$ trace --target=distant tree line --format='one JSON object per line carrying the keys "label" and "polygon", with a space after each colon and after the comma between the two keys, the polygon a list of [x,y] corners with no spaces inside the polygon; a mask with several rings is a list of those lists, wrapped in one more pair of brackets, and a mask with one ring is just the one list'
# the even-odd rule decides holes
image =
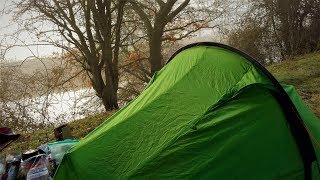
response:
{"label": "distant tree line", "polygon": [[270,63],[296,55],[316,51],[320,49],[320,0],[256,0],[258,1],[249,0],[248,9],[241,21],[237,29],[232,32],[229,37],[229,43],[247,52],[257,58],[263,63]]}

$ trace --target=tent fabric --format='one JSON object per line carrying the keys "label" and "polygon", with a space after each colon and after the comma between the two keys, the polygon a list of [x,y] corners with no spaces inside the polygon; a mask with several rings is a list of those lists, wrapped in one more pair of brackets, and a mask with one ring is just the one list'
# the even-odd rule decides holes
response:
{"label": "tent fabric", "polygon": [[284,88],[287,93],[302,117],[308,131],[310,131],[310,134],[313,145],[316,152],[317,159],[319,160],[320,158],[320,146],[319,142],[320,138],[320,125],[319,120],[316,116],[311,110],[304,102],[297,92],[293,86],[285,85],[283,85]]}
{"label": "tent fabric", "polygon": [[79,140],[75,140],[67,139],[66,140],[54,142],[52,143],[48,143],[47,146],[50,152],[52,160],[53,158],[58,165],[61,161],[65,153],[73,146],[79,142]]}
{"label": "tent fabric", "polygon": [[[301,179],[305,178],[304,165],[295,140],[289,127],[283,109],[276,98],[277,90],[271,80],[253,64],[241,55],[224,48],[212,46],[195,46],[179,52],[163,69],[156,73],[144,91],[138,97],[107,120],[68,151],[65,155],[55,175],[55,179],[123,179],[132,178],[143,179],[150,178],[161,179],[165,178],[238,179]],[[309,131],[313,136],[312,141],[319,160],[320,154],[316,141],[320,138],[320,122],[301,99],[292,86],[283,86],[294,103]],[[313,179],[320,178],[316,160],[312,165]]]}

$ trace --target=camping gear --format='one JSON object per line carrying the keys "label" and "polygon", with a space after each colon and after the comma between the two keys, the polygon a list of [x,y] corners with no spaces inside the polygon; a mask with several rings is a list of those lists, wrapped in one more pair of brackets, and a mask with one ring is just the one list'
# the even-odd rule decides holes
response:
{"label": "camping gear", "polygon": [[17,179],[19,171],[21,160],[21,154],[16,154],[18,155],[11,155],[7,156],[6,162],[7,172],[8,170],[7,175],[7,179],[9,180],[13,180]]}
{"label": "camping gear", "polygon": [[38,154],[40,155],[36,155],[25,160],[21,163],[21,168],[24,173],[26,173],[26,179],[29,180],[37,180],[41,179],[45,180],[50,179],[49,169],[49,165],[48,158],[46,154]]}
{"label": "camping gear", "polygon": [[11,128],[5,127],[0,127],[0,152],[4,150],[7,147],[14,141],[18,139],[20,136],[20,134],[14,134],[14,133]]}
{"label": "camping gear", "polygon": [[22,161],[24,161],[32,157],[42,154],[47,154],[41,149],[35,149],[37,150],[32,150],[21,154],[22,158],[21,156]]}
{"label": "camping gear", "polygon": [[57,141],[62,141],[66,139],[72,139],[71,131],[70,127],[66,124],[64,125],[62,125],[54,129],[54,134]]}
{"label": "camping gear", "polygon": [[289,179],[320,179],[319,170],[320,151],[319,147],[320,131],[320,122],[303,101],[292,86],[282,85],[263,67],[251,57],[236,49],[222,44],[203,42],[189,45],[177,51],[163,68],[155,74],[143,92],[138,97],[116,113],[84,138],[66,153],[55,175],[55,179],[139,179]]}
{"label": "camping gear", "polygon": [[[44,144],[40,146],[35,150],[32,150],[24,153],[21,155],[21,159],[23,163],[21,165],[21,173],[23,177],[27,178],[29,172],[29,178],[39,176],[41,176],[41,178],[49,178],[49,179],[54,175],[56,167],[55,161],[51,158],[51,153],[48,144]],[[48,172],[49,176],[46,176]],[[38,174],[37,173],[37,172],[42,172]]]}
{"label": "camping gear", "polygon": [[21,154],[17,154],[13,155],[6,155],[5,160],[4,159],[0,159],[0,180],[14,180],[18,178],[19,171],[20,167],[21,158]]}
{"label": "camping gear", "polygon": [[4,160],[0,159],[0,180],[2,180],[2,178],[6,173],[6,165]]}
{"label": "camping gear", "polygon": [[59,164],[61,161],[65,153],[73,146],[79,142],[79,140],[74,140],[66,139],[68,140],[59,141],[51,143],[48,143],[48,147],[50,151],[51,155],[51,158],[54,159],[57,164]]}
{"label": "camping gear", "polygon": [[47,143],[45,144],[40,145],[38,148],[37,148],[39,152],[41,152],[45,154],[50,154],[50,150]]}

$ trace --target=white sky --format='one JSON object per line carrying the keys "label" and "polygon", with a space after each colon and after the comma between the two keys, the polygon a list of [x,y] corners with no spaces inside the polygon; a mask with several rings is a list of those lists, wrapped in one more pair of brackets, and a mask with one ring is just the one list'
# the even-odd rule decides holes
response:
{"label": "white sky", "polygon": [[[52,46],[45,46],[35,45],[37,46],[21,47],[14,47],[10,48],[10,50],[5,53],[5,57],[4,58],[8,60],[23,60],[28,57],[33,56],[37,56],[41,57],[46,56],[59,51],[59,49]],[[2,50],[6,48],[6,47],[14,42],[14,39],[9,36],[19,28],[17,24],[12,21],[12,16],[5,13],[0,13],[0,51],[1,49],[0,55],[5,51]],[[30,34],[24,33],[20,35],[20,40],[17,40],[17,44],[22,44],[24,43],[31,44],[36,41],[29,35]],[[0,0],[0,11],[2,11],[5,7],[6,9],[10,5],[10,1],[6,0]],[[0,61],[2,57],[0,56],[0,59]],[[24,42],[21,41],[26,41]]]}

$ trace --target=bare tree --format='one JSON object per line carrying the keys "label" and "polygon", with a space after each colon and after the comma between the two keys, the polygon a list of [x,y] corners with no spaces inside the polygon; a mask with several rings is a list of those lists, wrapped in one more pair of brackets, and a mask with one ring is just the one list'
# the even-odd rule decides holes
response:
{"label": "bare tree", "polygon": [[[62,1],[58,0],[48,1],[27,0],[17,3],[17,17],[22,17],[27,14],[29,18],[25,18],[22,24],[23,29],[35,35],[39,41],[62,48],[66,52],[72,55],[75,60],[80,63],[84,71],[86,71],[90,79],[92,86],[96,92],[97,96],[101,98],[106,110],[118,109],[119,69],[119,64],[123,70],[134,72],[130,74],[138,74],[137,78],[143,83],[147,82],[154,72],[159,70],[163,65],[163,57],[164,53],[162,45],[167,44],[167,45],[191,36],[196,32],[205,28],[214,28],[220,25],[219,21],[213,22],[218,19],[227,11],[225,2],[217,0],[210,2],[203,0],[186,0],[182,1],[174,0],[170,0],[166,1],[158,0],[153,3],[146,0],[137,1],[133,0],[121,0],[117,1],[109,0],[66,0]],[[148,48],[142,54],[134,63],[124,64],[120,58],[127,58],[120,52],[131,54],[141,51],[135,48],[143,44],[147,44]]]}
{"label": "bare tree", "polygon": [[[28,59],[24,61],[4,61],[0,60],[0,126],[8,126],[13,127],[17,130],[22,131],[28,131],[37,129],[48,126],[55,126],[58,124],[68,122],[71,120],[80,118],[88,115],[94,113],[102,112],[102,108],[101,101],[94,94],[91,89],[84,88],[92,84],[83,83],[89,81],[81,69],[72,64],[61,64],[61,59],[51,56],[40,59]],[[79,90],[80,86],[85,89]],[[41,60],[43,64],[39,63]],[[73,61],[66,61],[69,63]]]}
{"label": "bare tree", "polygon": [[[120,47],[122,42],[121,35],[121,28],[126,0],[121,0],[114,2],[110,0],[97,0],[93,1],[89,0],[81,0],[74,1],[70,0],[60,1],[56,0],[50,1],[43,1],[30,0],[18,2],[17,6],[19,9],[19,16],[30,12],[34,17],[27,19],[30,21],[25,23],[31,27],[27,28],[36,32],[38,37],[43,37],[43,41],[54,45],[64,49],[73,55],[76,60],[81,64],[83,69],[87,71],[97,96],[101,98],[106,110],[118,109],[117,94],[119,79],[119,73],[118,68]],[[49,23],[54,24],[56,28],[52,29],[40,30],[39,25],[46,25]],[[64,41],[58,41],[56,37],[63,36]],[[79,53],[72,53],[76,47]],[[69,43],[62,43],[65,41]]]}
{"label": "bare tree", "polygon": [[19,130],[26,131],[43,127],[49,125],[48,116],[47,112],[49,104],[48,97],[50,96],[52,88],[51,83],[47,80],[51,79],[49,74],[39,71],[31,72],[27,73],[23,71],[19,63],[8,63],[0,62],[0,118],[1,126],[7,126],[14,127]]}
{"label": "bare tree", "polygon": [[130,0],[130,6],[139,16],[143,24],[149,49],[149,55],[148,59],[150,64],[150,73],[151,75],[162,68],[163,64],[162,44],[164,42],[181,40],[188,37],[198,31],[205,28],[213,28],[218,26],[220,24],[213,22],[222,16],[226,10],[221,6],[226,4],[225,2],[215,1],[211,2],[198,0],[198,1],[185,0],[181,1],[175,0],[169,0],[165,1],[161,0],[156,0],[155,3],[145,0],[136,1],[134,0]]}
{"label": "bare tree", "polygon": [[[231,32],[233,33],[231,37],[233,42],[239,47],[255,55],[259,54],[259,57],[262,57],[261,61],[269,61],[267,62],[278,61],[294,55],[320,50],[320,38],[320,4],[319,0],[261,0],[257,1],[249,1],[248,5],[247,12],[243,18],[241,26],[236,29],[238,30]],[[244,39],[243,36],[252,37]],[[238,41],[242,38],[242,42]]]}

